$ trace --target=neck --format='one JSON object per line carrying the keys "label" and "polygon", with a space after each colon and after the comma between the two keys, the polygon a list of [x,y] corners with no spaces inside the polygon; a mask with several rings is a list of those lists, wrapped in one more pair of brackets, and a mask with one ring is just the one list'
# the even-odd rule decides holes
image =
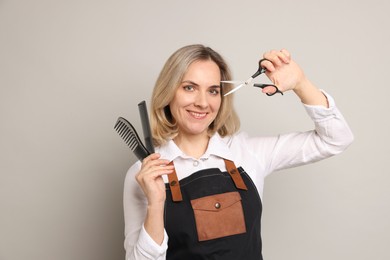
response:
{"label": "neck", "polygon": [[204,135],[184,136],[179,134],[178,136],[174,138],[174,141],[179,148],[186,154],[189,156],[199,159],[206,151],[208,146],[209,140],[210,139],[208,135]]}

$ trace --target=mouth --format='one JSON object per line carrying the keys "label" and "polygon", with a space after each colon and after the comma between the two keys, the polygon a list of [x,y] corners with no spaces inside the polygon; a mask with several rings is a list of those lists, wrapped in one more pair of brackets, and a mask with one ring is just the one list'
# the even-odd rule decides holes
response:
{"label": "mouth", "polygon": [[193,118],[198,119],[204,119],[207,115],[209,113],[203,112],[198,112],[192,111],[188,111],[188,112]]}

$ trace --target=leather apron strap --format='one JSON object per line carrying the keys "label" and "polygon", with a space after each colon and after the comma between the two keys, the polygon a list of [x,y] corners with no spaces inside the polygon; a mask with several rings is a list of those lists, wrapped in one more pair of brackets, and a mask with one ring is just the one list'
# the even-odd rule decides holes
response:
{"label": "leather apron strap", "polygon": [[[248,189],[243,180],[241,175],[237,169],[233,161],[225,159],[224,160],[227,171],[231,177],[237,189],[245,190],[249,190]],[[183,200],[179,182],[175,169],[174,169],[172,173],[168,174],[168,177],[169,185],[172,195],[172,200],[175,202],[179,202]],[[169,165],[174,165],[172,160]]]}
{"label": "leather apron strap", "polygon": [[237,189],[245,190],[249,190],[248,189],[243,180],[241,175],[237,169],[233,161],[232,161],[225,159],[224,158],[226,168],[234,183]]}
{"label": "leather apron strap", "polygon": [[[180,186],[180,184],[176,173],[175,168],[174,168],[172,173],[168,174],[168,177],[169,185],[172,195],[172,200],[176,202],[183,201]],[[169,164],[170,165],[174,165],[172,160]]]}

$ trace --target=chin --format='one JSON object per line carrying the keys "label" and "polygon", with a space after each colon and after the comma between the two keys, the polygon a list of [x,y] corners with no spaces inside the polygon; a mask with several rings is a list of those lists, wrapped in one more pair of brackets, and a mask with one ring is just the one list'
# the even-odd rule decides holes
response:
{"label": "chin", "polygon": [[208,128],[204,129],[205,128],[200,129],[196,129],[192,128],[193,129],[187,129],[186,133],[190,135],[196,136],[201,135],[208,135]]}

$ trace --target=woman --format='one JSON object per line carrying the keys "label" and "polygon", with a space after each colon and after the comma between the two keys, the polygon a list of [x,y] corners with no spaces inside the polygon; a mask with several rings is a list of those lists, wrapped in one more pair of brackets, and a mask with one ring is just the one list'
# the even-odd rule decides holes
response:
{"label": "woman", "polygon": [[[261,251],[260,220],[262,208],[261,201],[264,179],[271,172],[317,161],[342,152],[353,141],[353,136],[348,126],[329,95],[315,87],[305,76],[302,70],[292,59],[287,50],[265,52],[262,58],[267,59],[261,64],[267,70],[266,74],[281,92],[292,90],[299,97],[315,125],[315,129],[309,132],[280,135],[273,137],[249,137],[245,132],[239,132],[239,120],[233,108],[232,95],[222,96],[232,88],[228,85],[221,86],[221,81],[231,79],[230,71],[222,57],[210,48],[200,45],[190,45],[177,50],[167,61],[158,78],[152,96],[151,120],[153,136],[157,152],[134,164],[127,173],[124,190],[125,236],[126,259],[262,259]],[[269,93],[273,88],[264,88],[263,93]]]}

